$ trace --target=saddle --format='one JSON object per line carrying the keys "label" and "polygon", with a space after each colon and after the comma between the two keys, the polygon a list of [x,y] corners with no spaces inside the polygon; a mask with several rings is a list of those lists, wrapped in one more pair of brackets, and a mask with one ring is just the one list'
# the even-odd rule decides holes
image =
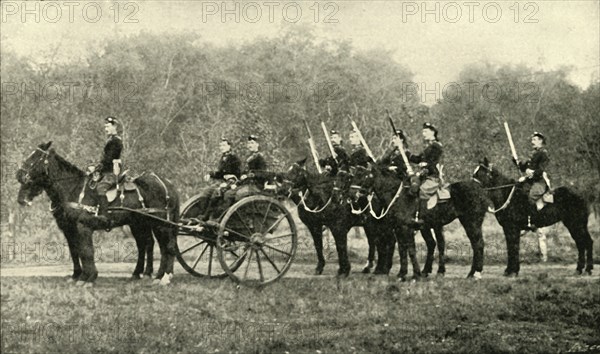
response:
{"label": "saddle", "polygon": [[135,183],[136,178],[127,175],[128,170],[126,170],[117,177],[117,183],[112,186],[106,193],[106,196],[109,202],[109,203],[115,200],[118,195],[124,195],[125,192],[132,191],[136,191],[139,195],[139,191],[137,186]]}
{"label": "saddle", "polygon": [[439,203],[442,203],[447,202],[451,197],[449,188],[449,184],[443,184],[445,185],[440,185],[436,192],[427,200],[427,209],[431,209],[435,207],[439,201]]}

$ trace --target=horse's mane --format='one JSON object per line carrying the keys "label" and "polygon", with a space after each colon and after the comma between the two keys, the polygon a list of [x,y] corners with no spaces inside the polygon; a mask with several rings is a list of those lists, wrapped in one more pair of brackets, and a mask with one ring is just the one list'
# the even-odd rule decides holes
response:
{"label": "horse's mane", "polygon": [[75,173],[81,175],[79,176],[84,176],[85,172],[80,169],[76,166],[55,152],[54,151],[54,155],[57,160],[67,169],[67,171]]}

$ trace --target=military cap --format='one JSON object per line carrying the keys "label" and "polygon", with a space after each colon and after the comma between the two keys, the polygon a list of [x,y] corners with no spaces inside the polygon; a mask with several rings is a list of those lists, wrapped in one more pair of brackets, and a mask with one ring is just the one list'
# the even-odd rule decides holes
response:
{"label": "military cap", "polygon": [[227,137],[221,137],[221,142],[227,142],[229,145],[230,143],[229,139],[225,138]]}
{"label": "military cap", "polygon": [[427,122],[423,124],[423,129],[429,129],[436,133],[437,135],[438,131],[437,128],[431,123]]}
{"label": "military cap", "polygon": [[256,135],[252,134],[248,136],[247,140],[250,141],[258,141],[258,137]]}
{"label": "military cap", "polygon": [[330,135],[339,135],[339,132],[333,129],[330,130]]}
{"label": "military cap", "polygon": [[396,129],[395,131],[395,135],[402,139],[405,139],[405,136],[402,130],[400,129]]}
{"label": "military cap", "polygon": [[542,133],[535,131],[531,136],[531,138],[536,137],[537,137],[543,140],[544,144],[546,142],[546,138]]}
{"label": "military cap", "polygon": [[109,116],[105,118],[105,122],[108,123],[115,125],[119,124],[118,123],[118,120],[115,118],[111,116]]}

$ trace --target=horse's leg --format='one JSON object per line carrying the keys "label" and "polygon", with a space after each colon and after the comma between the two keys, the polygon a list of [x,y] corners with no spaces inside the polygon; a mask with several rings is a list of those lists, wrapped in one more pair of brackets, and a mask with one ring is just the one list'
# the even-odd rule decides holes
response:
{"label": "horse's leg", "polygon": [[177,249],[176,240],[177,232],[173,227],[167,226],[156,226],[151,229],[152,231],[157,238],[160,247],[161,259],[159,268],[156,279],[160,279],[160,285],[166,285],[170,284],[171,279],[173,276],[174,264],[174,260],[176,256]]}
{"label": "horse's leg", "polygon": [[397,241],[400,260],[400,269],[398,274],[398,278],[402,281],[406,281],[406,277],[408,270],[408,263],[407,246],[404,232],[400,229],[396,229],[395,233]]}
{"label": "horse's leg", "polygon": [[323,253],[323,228],[322,223],[313,221],[306,223],[308,229],[311,235],[316,252],[317,256],[317,265],[315,271],[315,275],[321,275],[323,271],[325,264],[325,259]]}
{"label": "horse's leg", "polygon": [[375,256],[376,249],[378,253],[378,264],[383,259],[383,255],[380,248],[381,240],[381,235],[378,235],[377,229],[369,225],[369,221],[368,220],[363,228],[367,237],[368,245],[368,258],[367,263],[364,267],[361,272],[365,274],[370,273],[372,268],[373,268]]}
{"label": "horse's leg", "polygon": [[411,262],[413,270],[413,279],[418,280],[421,276],[420,266],[419,266],[416,252],[415,237],[415,230],[405,228],[404,232],[406,233],[407,240],[408,252]]}
{"label": "horse's leg", "polygon": [[66,238],[69,250],[73,265],[73,273],[69,279],[69,281],[77,281],[82,274],[82,270],[79,253],[79,248],[78,241],[79,237],[76,224],[71,225],[67,226],[62,230]]}
{"label": "horse's leg", "polygon": [[439,259],[438,270],[437,274],[442,276],[446,273],[445,264],[445,238],[443,232],[443,226],[438,226],[434,228],[435,238],[437,242],[438,254]]}
{"label": "horse's leg", "polygon": [[79,254],[82,264],[83,270],[79,280],[89,284],[93,284],[97,278],[98,274],[95,264],[94,255],[93,234],[93,230],[78,222],[77,228],[79,239]]}
{"label": "horse's leg", "polygon": [[337,226],[339,227],[332,227],[331,231],[335,241],[338,255],[338,264],[339,262],[338,276],[348,276],[351,270],[351,266],[348,258],[347,245],[347,234],[349,231],[349,227]]}
{"label": "horse's leg", "polygon": [[591,275],[592,275],[593,263],[593,240],[586,226],[582,231],[586,252],[586,266],[585,270],[586,274]]}
{"label": "horse's leg", "polygon": [[[391,257],[393,257],[393,252],[392,245],[396,242],[393,229],[385,224],[383,227],[379,226],[374,229],[375,237],[370,236],[374,238],[374,243],[378,253],[377,262],[374,272],[374,274],[388,274],[391,267]],[[390,250],[392,250],[392,254],[390,256]],[[371,250],[372,245],[369,245]]]}
{"label": "horse's leg", "polygon": [[426,227],[420,231],[422,236],[426,243],[427,249],[427,255],[424,267],[422,272],[426,278],[432,271],[432,266],[436,244],[436,243],[430,229]]}
{"label": "horse's leg", "polygon": [[154,239],[152,232],[150,232],[146,237],[145,247],[146,255],[146,264],[145,269],[143,273],[144,277],[152,278],[153,268],[153,254],[155,242]]}
{"label": "horse's leg", "polygon": [[132,222],[129,226],[136,243],[138,255],[136,265],[131,278],[135,280],[140,279],[140,276],[144,270],[144,265],[146,249],[146,245],[148,238],[152,238],[151,229],[147,222],[146,223],[140,222]]}
{"label": "horse's leg", "polygon": [[574,224],[576,223],[567,222],[562,224],[565,225],[574,241],[575,241],[578,252],[578,257],[576,271],[577,274],[581,275],[585,266],[585,251],[586,247],[585,243],[583,239],[583,234],[580,226]]}
{"label": "horse's leg", "polygon": [[473,254],[472,265],[471,269],[467,277],[471,277],[480,278],[483,268],[484,246],[484,242],[482,232],[481,222],[472,218],[463,218],[459,218],[459,219],[465,230],[471,244]]}
{"label": "horse's leg", "polygon": [[514,276],[518,275],[520,268],[519,258],[520,240],[520,231],[518,227],[514,226],[503,226],[507,247],[507,267],[504,273],[505,276]]}

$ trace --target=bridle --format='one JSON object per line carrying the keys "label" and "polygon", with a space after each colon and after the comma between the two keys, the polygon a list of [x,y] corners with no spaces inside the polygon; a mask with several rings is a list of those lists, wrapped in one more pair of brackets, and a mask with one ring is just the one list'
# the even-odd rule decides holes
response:
{"label": "bridle", "polygon": [[[36,150],[42,152],[42,155],[36,161],[31,164],[28,168],[20,167],[18,171],[23,173],[22,182],[23,184],[27,184],[32,181],[31,174],[32,169],[38,165],[42,160],[44,164],[44,171],[46,176],[49,176],[49,169],[48,164],[49,166],[48,158],[50,154],[48,151],[43,150],[40,148],[36,148]],[[35,151],[31,154],[35,153]]]}

